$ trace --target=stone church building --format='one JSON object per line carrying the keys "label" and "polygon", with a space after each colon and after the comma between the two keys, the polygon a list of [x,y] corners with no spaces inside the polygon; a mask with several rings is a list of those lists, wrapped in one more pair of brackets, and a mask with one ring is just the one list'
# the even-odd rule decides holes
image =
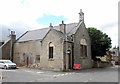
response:
{"label": "stone church building", "polygon": [[62,23],[57,26],[52,26],[52,23],[48,28],[44,28],[35,30],[28,31],[18,38],[14,44],[13,53],[13,61],[19,65],[24,65],[34,67],[38,67],[42,69],[46,69],[61,70],[69,70],[73,69],[74,64],[80,64],[80,67],[81,69],[90,68],[92,67],[91,50],[91,44],[89,35],[85,26],[84,19],[84,14],[81,9],[79,16],[79,21],[80,22],[76,23],[65,24],[63,20]]}

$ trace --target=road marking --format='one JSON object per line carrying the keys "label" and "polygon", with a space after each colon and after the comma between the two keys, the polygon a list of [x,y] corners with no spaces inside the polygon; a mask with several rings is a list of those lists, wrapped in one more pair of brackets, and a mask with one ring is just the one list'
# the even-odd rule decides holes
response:
{"label": "road marking", "polygon": [[31,71],[27,71],[26,69],[26,72],[33,72]]}
{"label": "road marking", "polygon": [[17,71],[15,70],[2,70],[2,72],[7,71]]}
{"label": "road marking", "polygon": [[53,75],[53,77],[56,77],[56,75]]}
{"label": "road marking", "polygon": [[61,74],[61,76],[64,76],[64,74]]}
{"label": "road marking", "polygon": [[45,72],[36,72],[39,74],[43,73]]}
{"label": "road marking", "polygon": [[70,74],[68,73],[64,74],[66,75]]}
{"label": "road marking", "polygon": [[90,82],[92,79],[91,78],[85,81],[83,82]]}
{"label": "road marking", "polygon": [[88,82],[88,80],[87,80],[83,82]]}
{"label": "road marking", "polygon": [[73,73],[64,73],[66,74],[61,74],[53,75],[53,77],[63,76],[68,75],[75,74]]}
{"label": "road marking", "polygon": [[61,76],[61,74],[57,74],[59,75],[55,75],[57,76]]}
{"label": "road marking", "polygon": [[[51,77],[45,78],[44,78],[36,80],[28,81],[30,82],[34,82],[42,80],[45,80],[53,78],[61,77],[66,75],[75,74],[73,73],[64,73],[66,74],[62,74],[52,75],[53,76],[49,75],[47,75]],[[38,71],[38,73],[39,73],[39,72]],[[41,72],[40,71],[40,73],[41,73]]]}

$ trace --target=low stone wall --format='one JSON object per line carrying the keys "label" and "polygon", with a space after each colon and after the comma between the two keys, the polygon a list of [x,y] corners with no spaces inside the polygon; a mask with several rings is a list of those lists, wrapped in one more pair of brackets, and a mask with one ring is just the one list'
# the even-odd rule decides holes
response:
{"label": "low stone wall", "polygon": [[95,61],[93,67],[96,68],[100,68],[113,66],[111,62],[105,62],[99,61]]}
{"label": "low stone wall", "polygon": [[93,61],[89,59],[83,59],[79,60],[81,61],[81,69],[87,69],[92,68],[93,64]]}

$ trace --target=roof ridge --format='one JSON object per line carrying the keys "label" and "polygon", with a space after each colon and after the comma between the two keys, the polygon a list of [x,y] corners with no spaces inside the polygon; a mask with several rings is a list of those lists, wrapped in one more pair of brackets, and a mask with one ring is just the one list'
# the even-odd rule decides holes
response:
{"label": "roof ridge", "polygon": [[[34,29],[32,30],[28,30],[28,32],[40,30],[44,29],[48,29],[50,27],[45,27],[44,28]],[[68,23],[65,25],[76,24],[77,24],[77,22],[72,22],[74,23]],[[55,27],[59,27],[59,25],[55,25],[57,26],[53,26],[53,29]]]}
{"label": "roof ridge", "polygon": [[77,22],[72,22],[74,23],[68,23],[68,25],[71,24],[77,24]]}
{"label": "roof ridge", "polygon": [[28,32],[40,30],[47,29],[49,29],[49,27],[45,27],[45,28],[34,29],[32,30],[28,30]]}

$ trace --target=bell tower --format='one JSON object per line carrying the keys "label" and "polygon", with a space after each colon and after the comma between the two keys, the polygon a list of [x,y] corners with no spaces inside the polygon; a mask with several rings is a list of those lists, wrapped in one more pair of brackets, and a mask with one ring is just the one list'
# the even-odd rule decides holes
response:
{"label": "bell tower", "polygon": [[79,22],[83,21],[84,23],[84,12],[83,14],[82,9],[80,9],[79,18]]}

